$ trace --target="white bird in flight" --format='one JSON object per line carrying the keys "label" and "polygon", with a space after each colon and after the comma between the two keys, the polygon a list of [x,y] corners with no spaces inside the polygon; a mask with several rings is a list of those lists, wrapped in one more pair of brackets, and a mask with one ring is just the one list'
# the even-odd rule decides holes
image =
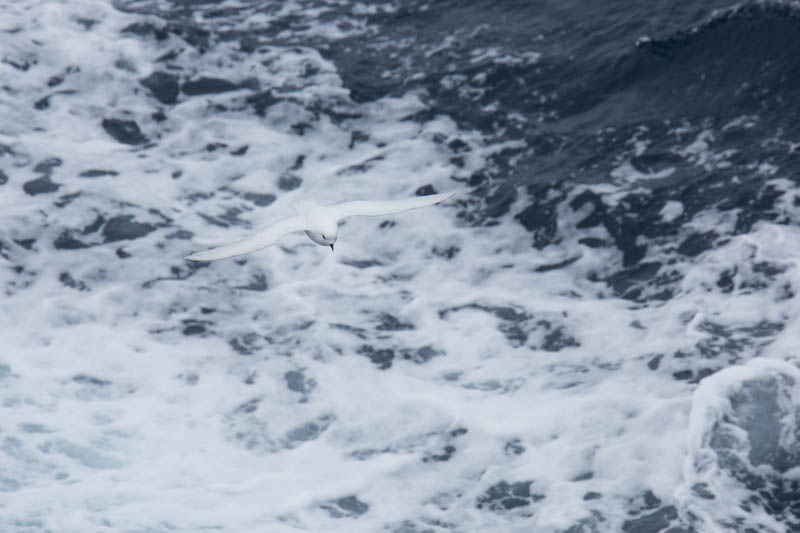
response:
{"label": "white bird in flight", "polygon": [[377,216],[398,213],[438,203],[450,198],[455,193],[451,192],[417,197],[400,200],[382,201],[354,201],[325,206],[319,204],[314,200],[304,200],[292,205],[300,213],[293,217],[282,220],[266,228],[254,235],[237,242],[189,255],[185,259],[196,261],[211,261],[250,253],[274,244],[287,234],[298,231],[304,231],[313,242],[323,246],[330,246],[332,250],[337,239],[338,221],[351,216]]}

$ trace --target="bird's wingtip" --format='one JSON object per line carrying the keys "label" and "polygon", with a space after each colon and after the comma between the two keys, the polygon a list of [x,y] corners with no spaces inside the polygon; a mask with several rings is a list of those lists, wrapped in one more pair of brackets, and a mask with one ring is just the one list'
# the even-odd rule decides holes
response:
{"label": "bird's wingtip", "polygon": [[449,199],[455,195],[457,191],[448,191],[450,192],[445,192],[436,194],[437,200],[436,198],[435,203],[439,203]]}
{"label": "bird's wingtip", "polygon": [[208,252],[198,252],[191,254],[184,257],[185,260],[194,261],[206,261],[210,260],[206,257],[207,253]]}

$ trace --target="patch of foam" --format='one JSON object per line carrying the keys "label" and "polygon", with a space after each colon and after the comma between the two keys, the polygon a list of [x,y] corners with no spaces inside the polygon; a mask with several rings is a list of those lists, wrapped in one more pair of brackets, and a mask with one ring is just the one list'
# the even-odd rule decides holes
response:
{"label": "patch of foam", "polygon": [[673,221],[682,215],[684,211],[684,207],[682,203],[677,201],[668,201],[661,210],[660,213],[662,217],[665,222],[671,222]]}
{"label": "patch of foam", "polygon": [[704,130],[697,134],[694,140],[684,147],[678,150],[678,154],[682,156],[692,163],[702,167],[708,171],[716,169],[722,169],[731,167],[730,158],[738,151],[734,149],[728,149],[720,151],[714,151],[711,147],[712,143],[716,140],[714,133],[710,130]]}
{"label": "patch of foam", "polygon": [[[795,478],[791,471],[800,452],[797,425],[800,402],[797,386],[800,374],[796,365],[784,361],[756,358],[745,365],[730,367],[705,380],[694,393],[687,442],[689,451],[684,468],[686,481],[677,492],[683,510],[697,522],[697,526],[710,530],[744,527],[781,531],[789,531],[796,527],[798,519],[789,508],[789,501],[781,501],[787,496],[781,494],[782,486]],[[787,507],[782,513],[779,509],[783,504]],[[756,489],[760,496],[752,496]]]}
{"label": "patch of foam", "polygon": [[632,165],[630,161],[626,161],[611,170],[611,177],[624,183],[636,183],[643,180],[651,180],[668,178],[675,172],[675,168],[671,167],[665,168],[654,173],[648,173],[639,171]]}

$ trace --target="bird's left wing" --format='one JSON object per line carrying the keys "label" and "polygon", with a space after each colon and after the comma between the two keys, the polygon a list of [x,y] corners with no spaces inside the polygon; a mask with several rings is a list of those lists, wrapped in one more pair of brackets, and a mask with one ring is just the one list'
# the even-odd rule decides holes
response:
{"label": "bird's left wing", "polygon": [[454,195],[454,192],[445,193],[423,196],[399,200],[383,201],[353,201],[329,206],[325,206],[326,211],[338,220],[344,218],[352,216],[375,216],[393,214],[402,212],[438,203],[447,199]]}
{"label": "bird's left wing", "polygon": [[196,261],[211,261],[250,253],[276,243],[280,239],[284,236],[290,233],[306,229],[307,224],[305,220],[302,216],[295,216],[281,221],[267,228],[252,236],[231,244],[225,245],[205,251],[192,254],[186,257],[185,259]]}

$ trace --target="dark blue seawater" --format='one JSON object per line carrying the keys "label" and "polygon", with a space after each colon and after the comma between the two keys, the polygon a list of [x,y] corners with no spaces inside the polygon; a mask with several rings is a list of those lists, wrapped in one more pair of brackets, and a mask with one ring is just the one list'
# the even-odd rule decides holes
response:
{"label": "dark blue seawater", "polygon": [[[212,2],[168,2],[155,6],[121,2],[117,5],[138,12],[157,13],[201,47],[206,39],[237,40],[244,51],[263,45],[312,46],[334,65],[356,104],[419,90],[426,107],[415,119],[423,121],[440,113],[496,142],[522,141],[519,146],[489,157],[488,165],[465,179],[482,204],[464,216],[479,225],[506,215],[521,190],[527,191],[526,207],[514,217],[531,233],[537,249],[559,241],[557,206],[567,203],[573,211],[591,205],[591,213],[577,224],[578,229],[605,228],[609,239],[596,245],[617,247],[633,279],[667,286],[656,297],[669,297],[676,274],[658,281],[660,259],[641,272],[635,268],[649,259],[647,241],[654,238],[678,240],[677,256],[694,256],[711,247],[719,237],[714,231],[685,234],[680,225],[704,210],[735,211],[734,233],[748,232],[759,220],[790,222],[773,203],[784,194],[768,181],[776,175],[798,175],[800,156],[793,141],[800,133],[794,106],[800,92],[800,13],[789,2],[678,2],[668,4],[625,2],[409,2],[371,4],[355,17],[353,6],[310,2],[298,12],[281,18],[279,3],[243,2],[227,9]],[[606,183],[624,160],[634,171],[646,175],[618,206],[607,207],[590,191],[574,196],[575,185]],[[341,25],[345,32],[355,19],[373,29],[349,38],[295,37],[313,21]],[[279,14],[274,23],[241,31],[234,29],[252,13]],[[683,203],[683,214],[665,223],[658,214],[670,200]],[[692,139],[709,139],[708,153],[685,152]],[[643,296],[623,283],[616,287],[619,295],[639,299]],[[454,146],[454,165],[466,147]],[[315,6],[328,8],[314,19]]]}
{"label": "dark blue seawater", "polygon": [[[800,7],[790,1],[392,1],[360,3],[338,1],[45,0],[0,5],[0,217],[0,489],[0,531],[267,531],[655,533],[800,532],[800,304],[800,228]],[[384,199],[456,191],[454,200],[397,217],[346,220],[333,253],[294,235],[259,253],[212,263],[185,262],[186,254],[237,239],[290,214],[297,200]]]}
{"label": "dark blue seawater", "polygon": [[[431,114],[442,113],[493,138],[525,141],[525,147],[496,156],[490,169],[470,177],[469,183],[486,199],[485,217],[504,216],[520,185],[528,188],[530,207],[518,214],[518,221],[534,234],[537,248],[559,240],[555,206],[565,201],[576,184],[607,182],[613,169],[626,159],[635,170],[650,175],[671,167],[669,176],[648,180],[614,210],[597,206],[597,198],[589,193],[570,200],[574,209],[588,203],[597,208],[578,225],[584,228],[604,226],[624,257],[624,266],[633,267],[647,259],[647,245],[635,241],[655,237],[682,239],[680,223],[707,209],[737,210],[735,232],[746,232],[758,221],[779,219],[773,201],[781,194],[766,183],[774,173],[797,175],[799,155],[791,142],[800,132],[794,107],[800,91],[799,15],[795,6],[777,3],[672,2],[667,4],[626,2],[446,2],[398,5],[398,12],[377,17],[377,37],[334,44],[323,53],[335,62],[354,100],[365,101],[414,89],[424,90]],[[705,132],[712,138],[714,152],[735,152],[711,170],[680,153],[687,141]],[[477,52],[492,48],[517,58],[533,52],[541,57],[533,64],[499,64]],[[684,202],[684,215],[666,224],[656,215],[669,200]],[[709,235],[693,246],[685,245],[683,255],[696,255],[714,243]],[[387,60],[381,41],[404,43],[410,37],[411,43],[387,47],[398,55]],[[448,35],[455,41],[443,51],[430,53]],[[633,150],[631,139],[647,144],[643,150]],[[773,165],[777,170],[764,174],[762,164]],[[460,77],[453,84],[442,84],[447,77]]]}

